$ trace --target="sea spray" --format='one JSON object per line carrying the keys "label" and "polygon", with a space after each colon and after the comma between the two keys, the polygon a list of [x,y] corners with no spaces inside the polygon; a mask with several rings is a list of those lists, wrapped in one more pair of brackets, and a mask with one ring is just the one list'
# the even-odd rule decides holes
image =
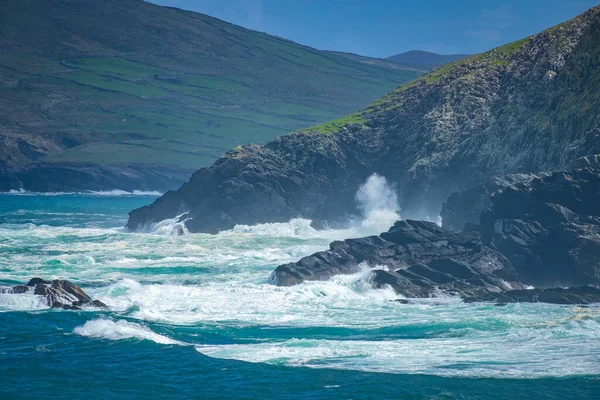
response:
{"label": "sea spray", "polygon": [[[400,209],[395,190],[388,182],[386,178],[375,173],[368,178],[358,190],[355,196],[358,208],[361,212],[361,219],[349,219],[347,225],[341,229],[326,229],[322,231],[318,231],[311,226],[312,221],[307,219],[295,218],[287,222],[277,223],[268,223],[252,225],[236,225],[233,229],[221,232],[217,235],[223,236],[243,234],[265,236],[288,237],[330,237],[334,239],[339,239],[376,234],[386,231],[397,221],[401,218],[399,213]],[[176,236],[190,234],[184,223],[189,219],[186,212],[172,218],[139,227],[137,231],[141,233],[149,233]]]}
{"label": "sea spray", "polygon": [[142,233],[145,230],[155,234],[164,235],[179,236],[189,234],[189,232],[185,224],[189,218],[185,218],[188,213],[186,212],[175,217],[171,219],[166,219],[157,223],[152,224],[149,228],[142,229]]}
{"label": "sea spray", "polygon": [[358,206],[362,213],[363,219],[361,222],[361,229],[369,233],[380,233],[388,230],[395,222],[401,218],[399,214],[400,208],[398,204],[397,195],[393,187],[387,182],[386,178],[377,174],[372,174],[359,189],[356,194],[356,199]]}

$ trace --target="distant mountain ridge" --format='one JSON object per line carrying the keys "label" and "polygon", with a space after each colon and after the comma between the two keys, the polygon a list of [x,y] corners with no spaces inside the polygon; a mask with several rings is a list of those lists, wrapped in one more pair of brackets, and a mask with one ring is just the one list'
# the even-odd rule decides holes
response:
{"label": "distant mountain ridge", "polygon": [[443,55],[431,52],[419,50],[413,50],[385,58],[386,60],[409,66],[417,67],[422,69],[431,70],[442,65],[452,62],[455,62],[470,56],[469,54],[459,54]]}
{"label": "distant mountain ridge", "polygon": [[[401,84],[417,77],[422,72],[383,60],[355,59],[301,45],[288,40],[249,30],[202,14],[156,5],[139,0],[7,0],[0,3],[0,168],[0,172],[22,167],[33,162],[54,163],[97,163],[105,165],[127,165],[131,163],[148,163],[192,170],[210,163],[230,149],[247,142],[265,142],[277,136],[358,110]],[[20,179],[18,174],[10,172],[11,178]]]}

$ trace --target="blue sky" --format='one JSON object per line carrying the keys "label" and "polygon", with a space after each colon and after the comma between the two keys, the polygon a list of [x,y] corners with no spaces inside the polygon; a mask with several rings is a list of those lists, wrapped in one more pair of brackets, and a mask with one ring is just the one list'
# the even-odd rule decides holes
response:
{"label": "blue sky", "polygon": [[252,29],[283,37],[320,49],[344,51],[375,57],[385,57],[409,50],[420,49],[446,54],[455,53],[477,53],[528,36],[573,17],[598,4],[597,0],[461,0],[457,1],[439,0],[256,0],[151,0],[155,3],[197,11]]}

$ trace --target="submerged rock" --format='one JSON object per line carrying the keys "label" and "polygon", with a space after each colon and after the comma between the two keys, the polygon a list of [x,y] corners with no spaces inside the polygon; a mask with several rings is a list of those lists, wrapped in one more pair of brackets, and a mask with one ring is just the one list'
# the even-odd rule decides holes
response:
{"label": "submerged rock", "polygon": [[25,285],[19,285],[5,291],[5,293],[14,294],[22,294],[29,293],[44,297],[48,306],[52,308],[60,308],[68,310],[79,310],[83,307],[87,307],[108,308],[105,304],[88,296],[80,287],[69,281],[65,280],[58,280],[46,281],[40,278],[33,278]]}

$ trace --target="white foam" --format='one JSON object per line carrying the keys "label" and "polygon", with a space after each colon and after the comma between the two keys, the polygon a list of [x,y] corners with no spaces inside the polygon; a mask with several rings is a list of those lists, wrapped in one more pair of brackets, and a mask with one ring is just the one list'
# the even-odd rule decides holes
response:
{"label": "white foam", "polygon": [[31,293],[20,294],[6,293],[0,293],[0,311],[28,311],[48,309],[49,307],[43,296],[38,296]]}
{"label": "white foam", "polygon": [[462,338],[442,337],[438,338],[371,341],[365,340],[334,340],[300,339],[263,343],[195,346],[199,352],[214,358],[232,359],[255,363],[263,363],[320,368],[330,368],[406,374],[416,373],[446,376],[510,378],[531,378],[597,374],[599,352],[595,344],[597,339],[593,336],[571,337],[558,341],[551,335],[517,331],[513,334],[501,337],[490,337],[489,334]]}
{"label": "white foam", "polygon": [[307,219],[293,219],[285,223],[271,223],[252,225],[237,225],[232,230],[221,232],[220,236],[228,236],[234,234],[255,235],[262,236],[285,237],[300,237],[304,238],[317,237],[322,237],[323,235],[313,228],[311,226],[312,221]]}
{"label": "white foam", "polygon": [[[373,173],[359,189],[356,194],[356,200],[362,213],[362,219],[358,221],[350,220],[345,228],[336,230],[331,229],[317,230],[311,226],[312,221],[308,219],[296,218],[284,223],[267,223],[252,225],[236,225],[233,229],[221,232],[217,235],[223,237],[238,235],[247,235],[277,237],[293,237],[306,239],[313,238],[331,238],[335,240],[377,234],[388,230],[400,218],[396,190],[387,182],[386,178]],[[185,226],[187,211],[173,218],[139,227],[138,232],[169,235],[175,235],[188,234],[189,232]]]}
{"label": "white foam", "polygon": [[146,321],[185,325],[199,323],[230,323],[236,325],[265,325],[276,326],[287,325],[303,327],[316,326],[355,326],[363,317],[367,324],[386,325],[390,315],[385,311],[390,309],[390,301],[398,298],[392,290],[375,290],[370,286],[369,277],[370,271],[365,271],[358,274],[335,277],[331,280],[322,282],[310,282],[294,287],[277,287],[261,282],[256,282],[251,275],[241,274],[236,283],[229,276],[225,279],[217,279],[198,285],[143,285],[133,280],[123,280],[105,289],[93,291],[94,297],[108,305],[111,309],[124,312],[132,309],[131,316]]}
{"label": "white foam", "polygon": [[89,194],[97,196],[162,196],[164,193],[157,191],[148,191],[134,190],[130,192],[121,190],[111,190],[109,191],[95,191],[85,192],[82,194]]}
{"label": "white foam", "polygon": [[[205,329],[222,335],[223,345],[194,343],[201,352],[214,357],[278,364],[372,371],[496,377],[534,377],[597,373],[600,357],[600,316],[595,308],[579,309],[540,304],[497,306],[463,304],[454,298],[413,300],[408,304],[393,302],[398,297],[391,289],[373,290],[369,281],[370,270],[321,282],[308,282],[292,287],[279,287],[267,284],[267,276],[277,266],[327,248],[332,240],[365,235],[370,230],[388,230],[360,221],[345,230],[315,231],[308,220],[295,219],[288,223],[241,226],[216,235],[171,236],[167,223],[161,235],[128,233],[118,229],[79,228],[26,224],[4,224],[0,226],[0,282],[25,282],[34,276],[69,279],[83,284],[87,294],[109,305],[114,320],[106,318],[89,321],[75,330],[76,334],[111,340],[138,339],[167,344],[181,344],[171,334],[161,335],[152,323],[168,324],[174,333],[184,325],[189,337],[202,337]],[[0,311],[48,309],[40,296],[0,294]],[[373,200],[385,210],[396,210],[391,202]],[[378,211],[377,207],[364,206],[366,216]],[[241,336],[252,343],[235,344]],[[394,199],[389,192],[382,197]]]}
{"label": "white foam", "polygon": [[188,213],[183,213],[171,219],[166,219],[160,222],[151,224],[148,228],[143,228],[140,230],[160,235],[166,235],[177,236],[190,234],[187,228],[185,224],[189,218],[184,218]]}
{"label": "white foam", "polygon": [[84,325],[75,328],[73,332],[82,336],[113,340],[137,339],[144,340],[149,340],[160,344],[171,345],[176,344],[180,345],[184,343],[169,338],[154,332],[147,327],[138,323],[134,323],[123,320],[114,321],[106,319],[97,319],[86,322]]}

